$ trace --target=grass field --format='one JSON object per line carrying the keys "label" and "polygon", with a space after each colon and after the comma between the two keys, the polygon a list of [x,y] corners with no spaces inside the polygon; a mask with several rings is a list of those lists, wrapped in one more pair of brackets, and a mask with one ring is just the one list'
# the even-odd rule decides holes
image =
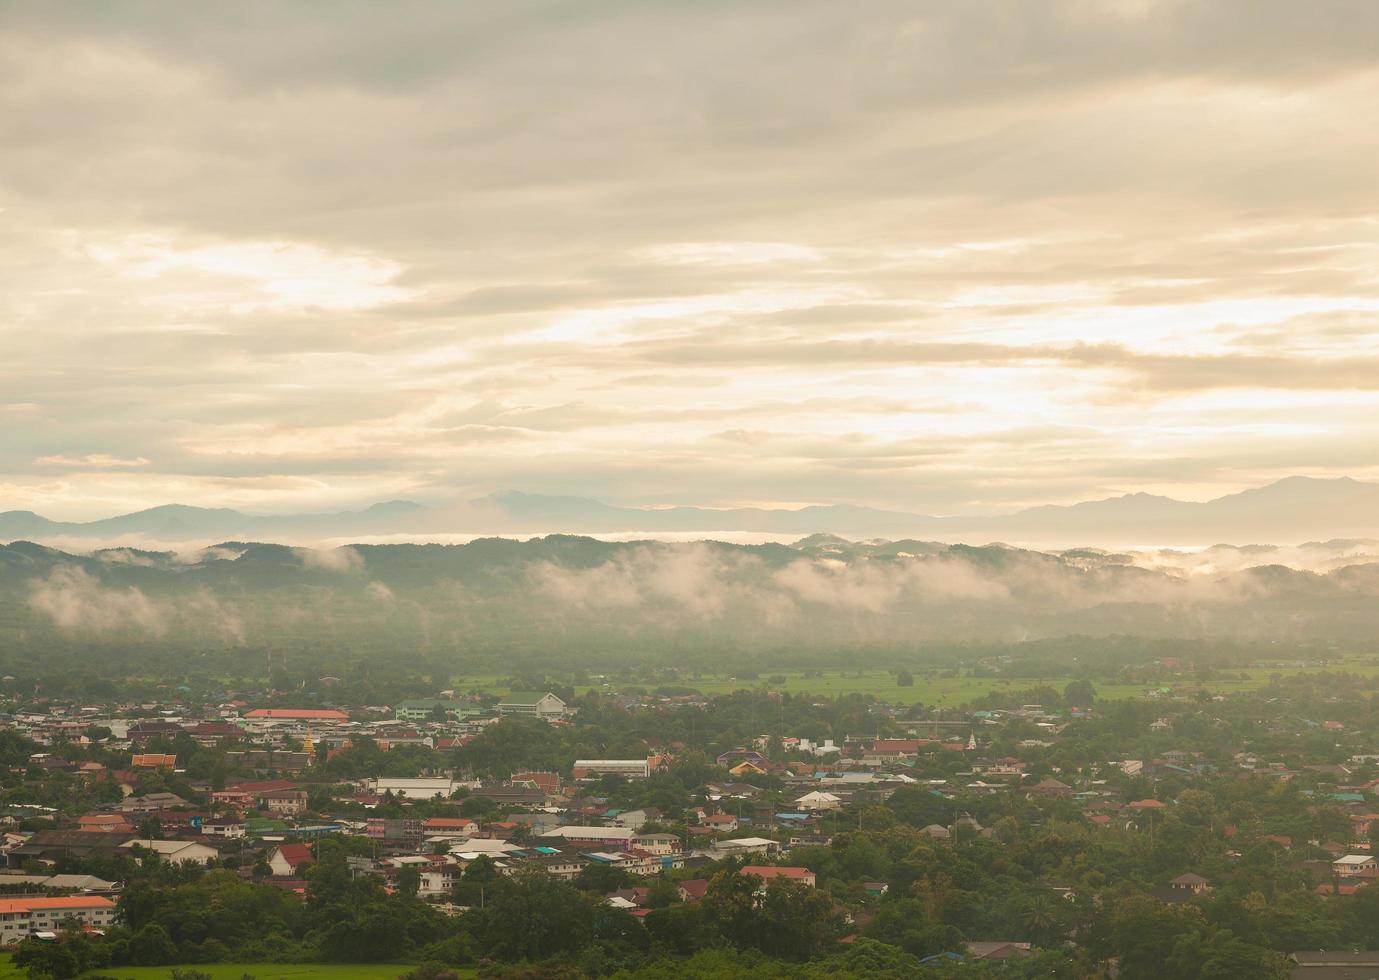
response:
{"label": "grass field", "polygon": [[[247,964],[207,964],[183,968],[198,970],[208,974],[215,980],[239,980],[247,974],[258,980],[393,980],[414,968],[404,964],[369,964],[363,965],[251,963]],[[172,967],[110,967],[97,972],[101,975],[124,980],[169,980]],[[9,954],[0,954],[0,980],[27,980],[27,973],[13,966]],[[463,976],[472,975],[472,971],[458,971]]]}
{"label": "grass field", "polygon": [[[893,674],[883,669],[823,671],[815,676],[806,676],[803,671],[765,671],[756,679],[740,679],[727,675],[702,675],[697,679],[686,679],[675,685],[695,689],[709,696],[741,690],[762,689],[833,697],[856,693],[871,694],[887,701],[936,703],[956,708],[975,700],[992,691],[1029,689],[1042,683],[1060,690],[1075,677],[1070,675],[1041,678],[938,677],[930,680],[917,673],[912,687],[899,687]],[[1205,685],[1215,692],[1225,693],[1262,688],[1273,674],[1293,675],[1297,674],[1345,671],[1364,677],[1379,677],[1379,665],[1359,660],[1334,662],[1328,667],[1252,668],[1227,672],[1232,678],[1214,680]],[[1145,684],[1097,684],[1099,700],[1131,699],[1143,695]],[[456,685],[466,690],[475,689],[498,695],[509,692],[501,677],[466,677]],[[628,677],[609,676],[607,689],[618,690],[634,687],[652,690],[657,684]],[[576,690],[581,694],[600,686],[581,686]],[[772,677],[784,677],[784,683],[774,682]],[[1189,676],[1182,683],[1195,684]]]}

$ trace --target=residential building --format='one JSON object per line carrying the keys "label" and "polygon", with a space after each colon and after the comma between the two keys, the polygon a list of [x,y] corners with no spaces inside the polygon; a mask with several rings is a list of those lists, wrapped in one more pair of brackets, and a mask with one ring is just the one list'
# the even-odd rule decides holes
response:
{"label": "residential building", "polygon": [[266,861],[275,876],[286,877],[293,876],[301,865],[313,865],[315,861],[309,846],[305,844],[296,843],[278,845],[272,851]]}
{"label": "residential building", "polygon": [[261,708],[249,711],[243,716],[246,720],[273,725],[296,723],[306,723],[331,726],[349,722],[349,716],[342,711],[326,709],[280,708]]}
{"label": "residential building", "polygon": [[432,720],[438,708],[443,712],[447,719],[456,721],[482,714],[485,709],[477,703],[461,700],[415,699],[401,702],[394,707],[394,717],[398,720],[412,722],[424,722]]}
{"label": "residential building", "polygon": [[584,759],[575,761],[572,772],[576,780],[597,778],[609,774],[619,775],[629,779],[644,779],[649,777],[651,771],[650,762],[646,759]]}
{"label": "residential building", "polygon": [[261,797],[264,808],[272,813],[282,815],[297,815],[305,812],[307,808],[307,793],[300,789],[282,789],[265,792]]}
{"label": "residential building", "polygon": [[438,795],[443,798],[449,798],[458,786],[450,777],[442,777],[377,777],[369,781],[369,790],[376,794],[390,793],[395,797],[422,800],[432,799]]}
{"label": "residential building", "polygon": [[767,884],[772,880],[779,878],[801,883],[809,887],[814,887],[816,883],[816,874],[807,868],[774,866],[760,866],[746,865],[741,868],[740,875],[753,875],[763,879],[763,884]]}
{"label": "residential building", "polygon": [[501,700],[496,707],[497,712],[504,716],[523,716],[536,717],[548,720],[557,720],[566,717],[568,713],[568,707],[564,701],[552,693],[528,692],[512,692]]}
{"label": "residential building", "polygon": [[92,928],[103,929],[114,924],[116,904],[108,898],[90,895],[72,895],[52,898],[23,898],[0,900],[0,945],[8,946],[23,940],[33,933],[57,931],[66,921],[74,919]]}
{"label": "residential building", "polygon": [[576,846],[584,845],[625,850],[632,848],[637,840],[637,833],[629,828],[611,827],[589,827],[568,825],[547,831],[540,835],[542,839],[559,839]]}
{"label": "residential building", "polygon": [[1379,868],[1379,858],[1373,855],[1351,855],[1340,856],[1331,864],[1337,876],[1344,877],[1359,876]]}
{"label": "residential building", "polygon": [[177,840],[132,839],[118,845],[123,849],[131,850],[136,847],[157,853],[162,860],[172,863],[179,863],[189,861],[203,866],[220,855],[214,848],[193,841]]}

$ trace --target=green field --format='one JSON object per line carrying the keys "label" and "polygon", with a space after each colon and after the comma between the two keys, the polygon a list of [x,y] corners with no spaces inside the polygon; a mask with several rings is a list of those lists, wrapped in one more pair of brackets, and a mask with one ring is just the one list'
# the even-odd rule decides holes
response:
{"label": "green field", "polygon": [[[352,965],[330,964],[283,964],[252,963],[248,964],[206,964],[182,969],[194,969],[207,973],[215,980],[239,980],[247,974],[258,980],[365,980],[392,980],[410,971],[414,966],[394,964]],[[168,980],[171,974],[171,967],[112,967],[98,972],[103,975],[125,980]]]}
{"label": "green field", "polygon": [[[182,969],[195,969],[208,974],[215,980],[239,980],[248,974],[258,980],[394,980],[415,967],[403,964],[374,964],[360,965],[314,964],[251,963],[247,964],[206,964]],[[96,972],[100,975],[126,980],[169,980],[172,967],[111,967]],[[13,966],[9,954],[0,954],[0,980],[27,980],[27,973]],[[460,970],[461,976],[472,975],[472,971]]]}
{"label": "green field", "polygon": [[[692,688],[706,695],[726,694],[741,690],[766,690],[834,697],[849,694],[869,694],[891,702],[938,704],[956,709],[992,691],[1029,689],[1043,684],[1059,689],[1075,678],[1071,675],[1053,676],[1038,679],[959,676],[927,679],[917,670],[913,687],[899,687],[894,674],[884,669],[823,671],[809,677],[802,671],[764,671],[755,679],[741,679],[728,675],[702,674],[699,678],[669,682],[670,686]],[[1366,677],[1379,677],[1379,666],[1370,661],[1337,661],[1326,667],[1251,668],[1225,671],[1229,678],[1216,679],[1202,685],[1219,694],[1263,688],[1273,674],[1289,675],[1343,671]],[[580,685],[576,692],[582,695],[590,690],[656,689],[661,682],[609,675],[606,685]],[[1101,700],[1140,698],[1148,686],[1143,684],[1100,684],[1093,681]],[[459,688],[502,695],[509,691],[501,677],[468,677],[456,682]],[[1183,676],[1178,683],[1196,685],[1191,676]],[[771,680],[776,677],[784,678],[784,683]]]}

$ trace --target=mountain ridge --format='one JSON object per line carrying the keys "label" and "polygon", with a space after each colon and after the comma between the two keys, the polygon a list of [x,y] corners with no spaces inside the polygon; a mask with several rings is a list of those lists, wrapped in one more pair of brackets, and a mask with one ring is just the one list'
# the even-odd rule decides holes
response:
{"label": "mountain ridge", "polygon": [[1164,545],[1203,546],[1229,540],[1296,541],[1379,536],[1379,484],[1352,479],[1295,476],[1200,502],[1140,492],[1067,504],[1044,504],[997,516],[929,515],[850,504],[819,504],[793,509],[751,507],[718,509],[687,505],[659,508],[617,506],[587,497],[502,490],[458,504],[430,506],[407,500],[380,501],[361,510],[277,515],[173,503],[86,522],[54,521],[27,509],[0,512],[0,541],[27,538],[115,539],[130,536],[172,541],[244,539],[266,536],[317,540],[330,537],[398,535],[584,533],[750,533],[804,536],[821,533],[868,536],[1006,539],[1022,543],[1121,544],[1127,541]]}

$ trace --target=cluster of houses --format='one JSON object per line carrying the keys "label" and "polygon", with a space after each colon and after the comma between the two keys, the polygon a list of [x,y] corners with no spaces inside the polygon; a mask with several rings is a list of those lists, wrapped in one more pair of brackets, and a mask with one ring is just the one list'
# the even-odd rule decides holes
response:
{"label": "cluster of houses", "polygon": [[[882,803],[906,785],[955,801],[1004,794],[1067,802],[1090,825],[1154,828],[1173,801],[1125,798],[1124,777],[1325,778],[1316,802],[1345,812],[1352,831],[1337,841],[1309,841],[1306,867],[1324,897],[1345,897],[1379,880],[1379,866],[1365,842],[1379,815],[1379,779],[1367,778],[1378,758],[1360,753],[1344,764],[1272,759],[1241,751],[1224,770],[1198,752],[1170,748],[1140,759],[1112,759],[1073,773],[1029,762],[1091,709],[1046,710],[1041,704],[908,721],[896,713],[887,717],[889,735],[856,735],[835,740],[765,734],[716,756],[723,778],[707,785],[701,802],[686,813],[664,814],[653,808],[618,809],[599,794],[608,779],[642,781],[669,766],[684,746],[651,744],[640,758],[577,759],[568,771],[526,770],[499,782],[482,782],[451,771],[404,777],[374,776],[345,785],[311,781],[313,765],[365,737],[384,751],[411,744],[443,749],[463,744],[503,717],[536,718],[557,726],[571,724],[570,706],[551,692],[517,692],[484,704],[445,693],[388,707],[253,707],[237,699],[224,702],[208,717],[183,717],[175,705],[60,707],[0,716],[0,726],[14,728],[43,746],[91,741],[130,753],[129,768],[117,770],[42,750],[27,760],[29,773],[64,772],[81,780],[114,782],[120,800],[36,831],[19,832],[17,817],[43,819],[42,808],[14,809],[0,820],[0,883],[24,886],[0,905],[0,945],[75,919],[91,930],[109,925],[121,884],[89,876],[52,874],[63,859],[122,855],[233,868],[241,875],[304,894],[315,838],[344,833],[373,841],[374,854],[349,858],[352,874],[378,876],[391,887],[414,883],[420,896],[445,903],[465,870],[481,860],[501,874],[536,865],[557,878],[575,878],[591,867],[612,867],[641,879],[687,869],[677,886],[684,901],[701,900],[715,864],[729,858],[746,863],[741,873],[814,885],[813,873],[789,864],[791,848],[828,845],[840,823],[838,814],[861,804]],[[187,778],[174,754],[158,750],[180,736],[225,750],[228,785]],[[921,832],[941,843],[988,836],[994,831],[966,813],[950,823],[928,825]],[[1205,877],[1187,872],[1155,892],[1165,902],[1190,901],[1213,888]],[[1015,719],[1026,729],[1015,756],[996,752],[986,731]],[[1029,955],[1028,943],[972,943],[971,958],[996,960]],[[623,888],[607,897],[610,904],[644,915],[647,888]],[[178,774],[184,794],[141,789],[150,773]],[[1147,725],[1151,736],[1172,735],[1176,717],[1170,709]],[[464,817],[457,804],[461,798],[487,800],[486,817]],[[1274,834],[1267,839],[1290,851],[1296,842]],[[633,698],[627,710],[647,708],[647,700]],[[883,893],[885,883],[870,883],[868,893]]]}

